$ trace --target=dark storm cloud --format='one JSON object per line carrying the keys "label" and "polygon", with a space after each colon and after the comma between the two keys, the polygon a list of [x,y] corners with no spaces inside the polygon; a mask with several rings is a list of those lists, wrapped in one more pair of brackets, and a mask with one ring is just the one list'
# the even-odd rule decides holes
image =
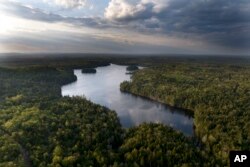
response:
{"label": "dark storm cloud", "polygon": [[[174,0],[141,0],[130,6],[129,0],[116,1],[118,0],[112,0],[109,5],[106,11],[106,17],[112,21],[131,25],[139,31],[151,32],[155,30],[165,34],[187,38],[195,38],[204,40],[209,42],[231,47],[249,47],[250,35],[250,0]],[[124,13],[120,14],[123,9],[119,8],[119,6],[125,6]],[[161,7],[157,11],[156,6]]]}

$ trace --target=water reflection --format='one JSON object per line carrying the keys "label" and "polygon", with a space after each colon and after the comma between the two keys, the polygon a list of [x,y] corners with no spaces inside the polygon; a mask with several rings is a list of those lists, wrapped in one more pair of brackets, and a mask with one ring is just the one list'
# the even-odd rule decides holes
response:
{"label": "water reflection", "polygon": [[97,67],[97,74],[85,74],[81,73],[81,70],[74,70],[74,72],[77,77],[77,81],[62,87],[62,96],[84,96],[88,99],[95,103],[100,104],[109,108],[116,111],[120,119],[121,123],[124,127],[129,127],[141,124],[141,123],[146,122],[163,123],[183,132],[187,135],[193,135],[193,118],[182,110],[169,107],[160,103],[126,93],[120,92],[119,86],[122,81],[126,80],[130,80],[130,75],[126,75],[126,66],[123,66],[111,64],[110,66],[104,67]]}

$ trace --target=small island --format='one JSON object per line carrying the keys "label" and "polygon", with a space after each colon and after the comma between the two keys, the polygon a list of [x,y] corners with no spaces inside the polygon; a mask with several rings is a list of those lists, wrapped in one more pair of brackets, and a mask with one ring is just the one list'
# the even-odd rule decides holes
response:
{"label": "small island", "polygon": [[138,66],[134,65],[131,65],[127,67],[126,70],[129,71],[135,71],[139,69]]}
{"label": "small island", "polygon": [[96,69],[92,68],[84,68],[83,70],[82,68],[82,73],[96,73]]}

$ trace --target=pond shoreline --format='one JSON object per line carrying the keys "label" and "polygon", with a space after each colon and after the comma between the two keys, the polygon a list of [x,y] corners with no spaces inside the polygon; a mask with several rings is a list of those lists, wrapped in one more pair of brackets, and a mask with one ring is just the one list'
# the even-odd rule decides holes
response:
{"label": "pond shoreline", "polygon": [[194,126],[193,119],[194,115],[192,111],[191,111],[166,104],[155,99],[142,96],[128,92],[122,91],[120,89],[120,85],[123,81],[127,81],[131,80],[131,75],[126,74],[127,70],[125,65],[120,65],[112,64],[109,66],[96,68],[97,72],[94,74],[85,74],[81,72],[81,69],[75,69],[73,74],[77,77],[76,81],[62,86],[61,91],[63,96],[81,96],[83,95],[92,102],[106,107],[112,110],[116,111],[121,123],[124,128],[128,128],[132,127],[137,126],[143,123],[159,123],[173,128],[173,129],[182,133],[189,137],[194,137]]}
{"label": "pond shoreline", "polygon": [[193,118],[194,118],[194,111],[189,109],[183,108],[177,106],[173,106],[169,104],[164,102],[152,97],[145,96],[138,94],[128,91],[125,91],[120,89],[121,92],[124,93],[132,95],[136,97],[138,97],[149,100],[155,102],[162,104],[172,109],[176,109],[183,110],[183,112],[184,114]]}

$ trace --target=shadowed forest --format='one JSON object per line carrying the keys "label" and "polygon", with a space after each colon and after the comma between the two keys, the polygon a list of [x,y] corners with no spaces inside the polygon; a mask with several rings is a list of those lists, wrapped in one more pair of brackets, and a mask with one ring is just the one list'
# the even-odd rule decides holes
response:
{"label": "shadowed forest", "polygon": [[[125,57],[118,58],[110,56],[91,56],[70,58],[66,56],[50,58],[43,57],[35,58],[30,57],[22,58],[17,57],[0,59],[0,166],[54,166],[58,167],[71,166],[181,166],[229,166],[229,150],[250,150],[250,72],[249,59],[244,58],[229,58],[225,57],[211,58],[188,57],[182,56],[177,58],[171,57]],[[133,73],[131,82],[126,81],[120,84],[121,91],[148,98],[171,106],[185,109],[194,114],[195,136],[187,137],[182,133],[162,124],[144,123],[134,128],[123,128],[120,123],[115,111],[94,103],[82,97],[61,97],[61,86],[76,80],[72,69],[82,69],[86,72],[93,72],[96,67],[109,65],[110,63],[134,66],[138,65],[146,67]]]}

